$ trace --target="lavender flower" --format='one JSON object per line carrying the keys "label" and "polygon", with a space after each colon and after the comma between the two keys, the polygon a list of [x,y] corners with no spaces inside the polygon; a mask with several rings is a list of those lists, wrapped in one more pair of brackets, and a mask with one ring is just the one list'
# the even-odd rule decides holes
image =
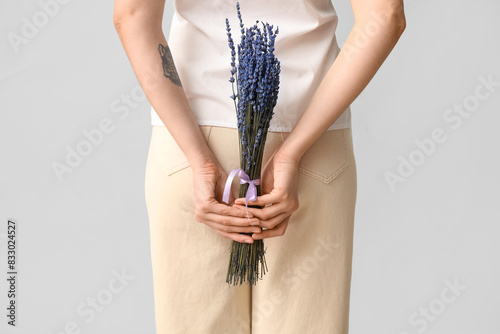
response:
{"label": "lavender flower", "polygon": [[[245,172],[249,172],[248,168],[256,164],[258,157],[255,152],[268,129],[273,113],[273,109],[276,104],[279,90],[279,82],[280,64],[274,54],[274,48],[278,27],[274,31],[272,25],[262,22],[262,30],[258,27],[259,20],[251,28],[245,28],[242,19],[239,2],[236,5],[241,32],[241,41],[238,45],[238,65],[235,64],[235,55],[234,42],[231,36],[231,30],[229,21],[226,17],[226,27],[229,46],[231,50],[231,76],[229,80],[233,85],[233,93],[230,97],[235,101],[238,128],[241,138],[241,149],[242,155],[245,159]],[[234,90],[235,81],[237,85],[237,94]],[[259,136],[259,129],[262,129]]]}
{"label": "lavender flower", "polygon": [[[278,27],[274,30],[272,25],[260,21],[262,30],[259,26],[259,21],[249,28],[245,28],[242,19],[239,2],[236,5],[241,35],[240,42],[237,46],[237,53],[232,36],[229,21],[226,17],[226,28],[228,39],[228,44],[231,51],[231,74],[229,81],[232,85],[233,94],[229,97],[234,101],[236,113],[241,157],[240,166],[252,180],[260,178],[263,154],[267,133],[278,97],[279,85],[280,63],[274,55],[276,34],[278,34]],[[256,283],[259,277],[259,262],[261,266],[260,272],[264,273],[266,269],[263,244],[263,240],[257,240],[250,244],[244,244],[233,242],[228,273],[226,281],[235,285],[247,280],[249,284]],[[240,188],[240,197],[244,197],[249,184],[243,184]],[[257,194],[260,195],[260,186],[257,186]],[[236,65],[236,54],[239,59]]]}

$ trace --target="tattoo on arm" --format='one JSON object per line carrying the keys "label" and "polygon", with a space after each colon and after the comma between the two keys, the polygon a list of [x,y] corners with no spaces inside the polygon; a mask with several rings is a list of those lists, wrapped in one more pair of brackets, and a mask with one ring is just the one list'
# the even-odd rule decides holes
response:
{"label": "tattoo on arm", "polygon": [[160,54],[162,61],[163,68],[164,74],[165,77],[171,80],[171,82],[178,86],[182,87],[182,85],[174,64],[173,60],[172,55],[168,46],[169,45],[165,46],[161,44],[158,45],[158,50]]}

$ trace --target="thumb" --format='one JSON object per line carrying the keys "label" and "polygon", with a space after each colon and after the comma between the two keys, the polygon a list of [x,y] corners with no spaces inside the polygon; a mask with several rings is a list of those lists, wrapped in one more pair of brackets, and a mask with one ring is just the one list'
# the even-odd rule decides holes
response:
{"label": "thumb", "polygon": [[[232,187],[232,184],[230,185],[227,184],[228,179],[228,175],[224,175],[223,180],[219,186],[221,194],[220,198],[221,198],[220,202],[223,203],[225,203],[229,205],[232,205],[234,202],[236,198],[234,195]],[[229,193],[228,203],[227,203],[223,201],[224,193],[226,188],[226,184],[228,187],[231,187]]]}
{"label": "thumb", "polygon": [[229,203],[227,204],[231,205],[235,201],[236,197],[235,197],[233,192],[231,188],[229,199]]}
{"label": "thumb", "polygon": [[[250,201],[249,200],[248,205],[254,205],[263,207],[279,202],[280,198],[279,194],[274,193],[276,192],[270,192],[272,193],[262,195],[257,197],[256,201]],[[236,200],[236,204],[241,205],[245,205],[245,198],[240,198]]]}

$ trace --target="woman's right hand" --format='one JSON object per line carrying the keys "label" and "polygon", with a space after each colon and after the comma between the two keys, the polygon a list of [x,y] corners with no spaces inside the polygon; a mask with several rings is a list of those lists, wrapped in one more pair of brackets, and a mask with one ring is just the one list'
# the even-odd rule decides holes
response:
{"label": "woman's right hand", "polygon": [[[249,213],[248,219],[245,208],[234,204],[235,197],[231,190],[229,202],[231,205],[222,204],[222,198],[227,178],[227,174],[216,160],[209,159],[193,167],[193,180],[195,204],[195,220],[212,228],[223,237],[243,243],[253,243],[254,239],[251,236],[240,233],[260,233],[259,220]],[[250,225],[249,218],[251,222],[254,226]]]}

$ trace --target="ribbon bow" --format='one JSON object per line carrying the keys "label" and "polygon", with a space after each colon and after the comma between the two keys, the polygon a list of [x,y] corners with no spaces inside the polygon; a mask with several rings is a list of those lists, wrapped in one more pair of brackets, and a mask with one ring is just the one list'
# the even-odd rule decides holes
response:
{"label": "ribbon bow", "polygon": [[257,198],[257,192],[256,185],[260,185],[260,179],[250,180],[250,177],[246,174],[244,170],[240,169],[233,169],[230,173],[227,179],[222,200],[227,204],[228,204],[231,188],[232,182],[237,172],[240,179],[240,184],[250,183],[248,189],[246,193],[245,202],[247,217],[251,225],[253,225],[249,218],[248,207],[248,201],[255,201]]}

